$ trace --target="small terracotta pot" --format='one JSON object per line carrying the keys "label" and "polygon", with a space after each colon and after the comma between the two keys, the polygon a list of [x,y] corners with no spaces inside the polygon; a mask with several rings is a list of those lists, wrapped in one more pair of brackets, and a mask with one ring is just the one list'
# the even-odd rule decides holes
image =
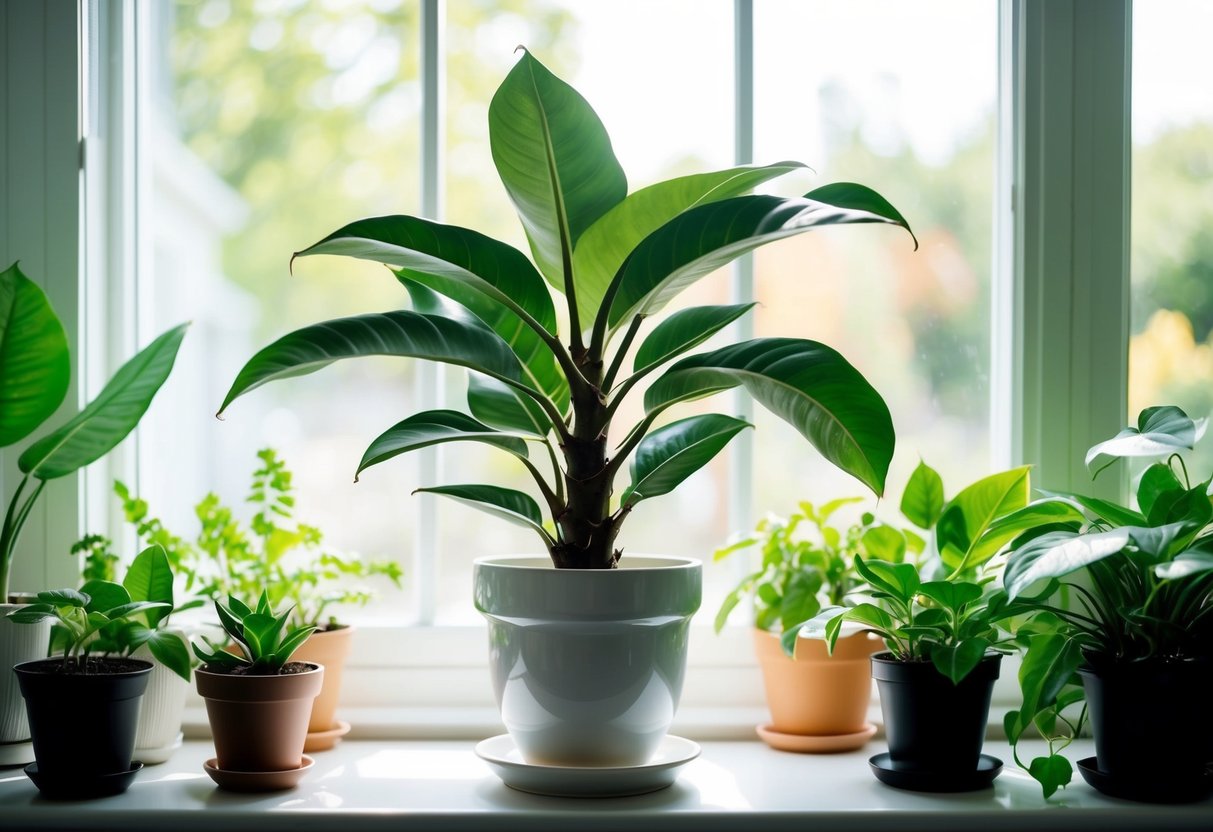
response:
{"label": "small terracotta pot", "polygon": [[754,644],[763,674],[766,696],[774,730],[780,733],[813,736],[855,734],[865,730],[871,695],[870,655],[884,648],[881,640],[863,632],[839,639],[831,657],[823,640],[798,638],[794,660],[783,653],[778,636],[768,631],[754,629]]}
{"label": "small terracotta pot", "polygon": [[195,671],[198,692],[204,698],[216,749],[217,767],[225,771],[249,772],[266,771],[283,771],[300,768],[303,761],[303,749],[313,702],[320,691],[325,669],[312,663],[312,669],[303,673],[267,676],[244,676],[210,672],[201,668]]}
{"label": "small terracotta pot", "polygon": [[334,715],[339,701],[343,670],[351,648],[351,638],[354,631],[353,627],[346,626],[339,629],[314,632],[295,653],[294,660],[322,665],[325,671],[322,688],[313,705],[308,729],[309,733],[327,732],[338,726]]}

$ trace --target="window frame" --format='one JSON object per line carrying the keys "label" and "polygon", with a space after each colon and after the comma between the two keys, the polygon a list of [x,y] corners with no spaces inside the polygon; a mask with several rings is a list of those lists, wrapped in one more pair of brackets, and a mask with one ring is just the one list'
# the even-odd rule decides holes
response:
{"label": "window frame", "polygon": [[[999,0],[999,136],[993,267],[991,415],[994,465],[1034,464],[1037,484],[1054,489],[1091,487],[1079,457],[1081,450],[1125,424],[1127,401],[1131,0]],[[6,262],[21,256],[30,274],[47,289],[69,332],[74,356],[87,347],[61,416],[72,414],[150,334],[138,300],[149,260],[136,233],[140,193],[150,179],[141,161],[149,24],[144,5],[85,0],[48,0],[43,4],[3,3],[9,73],[29,82],[0,89],[0,131],[13,151],[0,158],[8,216],[0,256]],[[409,707],[491,707],[481,627],[434,627],[436,512],[422,508],[409,577],[421,616],[415,626],[365,626],[351,662],[346,694],[350,705],[374,708],[384,695]],[[25,550],[64,552],[84,529],[123,529],[107,487],[116,475],[138,482],[138,435],[84,473],[53,484],[26,531]],[[758,674],[745,626],[713,639],[694,640],[683,709],[744,713],[748,726],[761,702]],[[421,0],[422,212],[441,219],[443,0]],[[735,160],[749,163],[753,144],[753,0],[735,0]],[[25,585],[65,585],[78,575],[69,557],[18,562],[16,576]],[[422,400],[441,407],[444,369],[422,365],[415,384]],[[747,477],[739,476],[728,497],[735,526],[744,528],[753,516]],[[736,302],[753,294],[752,264],[743,259],[734,269],[732,291]],[[752,477],[752,443],[744,434],[734,449],[735,470]],[[0,485],[11,490],[15,449],[0,454]],[[421,474],[436,479],[441,452],[421,451]],[[1124,476],[1099,482],[1107,496],[1123,494]],[[41,72],[29,73],[22,63],[39,44]],[[43,204],[45,210],[15,214],[12,207]],[[738,413],[753,408],[747,397],[736,398]],[[1120,238],[1123,245],[1100,248],[1096,241]]]}

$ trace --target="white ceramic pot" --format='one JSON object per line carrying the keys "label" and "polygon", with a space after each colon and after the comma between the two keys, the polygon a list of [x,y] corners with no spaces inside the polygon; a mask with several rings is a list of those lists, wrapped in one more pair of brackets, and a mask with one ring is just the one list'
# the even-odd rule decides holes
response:
{"label": "white ceramic pot", "polygon": [[683,558],[625,556],[615,570],[555,569],[547,557],[506,557],[477,559],[474,568],[475,606],[488,619],[492,678],[502,718],[524,758],[531,764],[624,766],[647,763],[668,731],[680,697],[685,672],[689,624],[701,601],[701,562]]}
{"label": "white ceramic pot", "polygon": [[[153,666],[141,705],[135,742],[134,758],[148,765],[162,763],[169,759],[182,740],[181,729],[186,698],[190,688],[190,684],[151,656],[151,652],[144,646],[135,652],[134,657],[150,661]],[[181,629],[171,628],[167,631],[185,638],[185,634]]]}
{"label": "white ceramic pot", "polygon": [[30,734],[26,714],[25,704],[19,689],[18,680],[11,668],[15,665],[47,657],[52,622],[48,619],[35,624],[17,624],[7,618],[7,614],[21,608],[25,604],[0,604],[0,743],[21,743],[30,741]]}

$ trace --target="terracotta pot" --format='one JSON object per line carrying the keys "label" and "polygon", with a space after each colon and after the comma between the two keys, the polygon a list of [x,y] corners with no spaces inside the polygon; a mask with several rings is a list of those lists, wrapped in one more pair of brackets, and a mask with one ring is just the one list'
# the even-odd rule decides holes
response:
{"label": "terracotta pot", "polygon": [[339,701],[343,670],[351,648],[351,638],[354,631],[353,627],[346,626],[339,629],[314,632],[295,653],[293,660],[321,665],[325,669],[322,688],[313,705],[308,729],[309,733],[328,732],[337,726],[335,712]]}
{"label": "terracotta pot", "polygon": [[766,696],[774,730],[781,733],[814,736],[856,734],[866,729],[868,708],[871,701],[871,674],[870,655],[884,648],[881,640],[863,632],[839,639],[831,657],[823,640],[798,638],[794,660],[783,653],[778,636],[767,631],[755,629],[754,644],[763,674]]}
{"label": "terracotta pot", "polygon": [[198,692],[204,698],[216,749],[217,767],[228,772],[283,771],[300,768],[303,761],[303,749],[313,702],[322,687],[324,668],[313,664],[312,669],[301,673],[270,676],[247,676],[209,672],[203,669],[194,671]]}

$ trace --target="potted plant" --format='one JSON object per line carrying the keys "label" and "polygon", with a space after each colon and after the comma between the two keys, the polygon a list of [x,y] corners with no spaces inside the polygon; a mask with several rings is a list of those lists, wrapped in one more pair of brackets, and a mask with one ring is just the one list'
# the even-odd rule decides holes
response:
{"label": "potted plant", "polygon": [[374,595],[365,584],[354,583],[382,577],[399,588],[402,574],[399,564],[390,559],[362,559],[327,548],[320,528],[296,521],[291,471],[272,448],[257,452],[258,466],[253,472],[246,504],[253,512],[247,525],[214,493],[206,495],[195,507],[200,529],[191,541],[177,535],[151,514],[147,502],[134,495],[121,481],[114,484],[126,518],[141,537],[163,546],[176,572],[183,577],[184,591],[214,603],[230,596],[253,597],[264,590],[273,608],[291,604],[290,625],[314,630],[296,653],[298,660],[325,666],[322,691],[314,702],[305,752],[331,749],[350,728],[349,722],[336,720],[343,672],[355,628],[335,617],[335,607],[367,604]]}
{"label": "potted plant", "polygon": [[1001,769],[1001,760],[982,753],[992,690],[1003,653],[1012,651],[1009,639],[996,629],[995,622],[1008,611],[1004,598],[988,587],[999,568],[996,557],[1006,545],[1028,530],[1059,518],[1072,518],[1077,510],[1057,500],[1029,503],[1029,475],[1026,466],[979,479],[945,504],[942,480],[931,467],[921,462],[908,481],[901,505],[903,514],[922,530],[931,530],[930,546],[920,564],[855,556],[855,568],[866,584],[850,606],[825,608],[803,626],[786,628],[781,641],[790,655],[800,635],[824,639],[832,650],[845,622],[853,622],[883,637],[888,651],[871,656],[872,674],[877,682],[889,751],[869,760],[875,776],[889,785],[923,791],[966,791],[987,787]]}
{"label": "potted plant", "polygon": [[38,593],[35,602],[7,615],[14,623],[26,625],[52,621],[51,652],[61,656],[22,663],[14,668],[25,701],[36,761],[24,769],[47,798],[78,799],[123,793],[143,764],[131,761],[140,703],[152,666],[149,662],[130,658],[132,652],[153,637],[137,616],[168,606],[160,602],[135,601],[122,585],[105,581],[88,581],[81,590],[63,589]]}
{"label": "potted plant", "polygon": [[276,614],[263,591],[254,609],[232,596],[226,606],[215,601],[215,608],[224,631],[237,649],[221,650],[203,636],[204,647],[193,644],[195,654],[204,664],[195,673],[198,692],[204,698],[217,756],[203,767],[220,787],[239,791],[269,791],[293,787],[313,762],[302,753],[314,698],[320,693],[324,668],[317,664],[291,661],[293,654],[312,633],[314,627],[287,627],[291,610]]}
{"label": "potted plant", "polygon": [[[166,762],[183,741],[181,725],[191,674],[191,660],[184,630],[171,626],[170,615],[202,605],[199,598],[174,607],[174,575],[167,555],[160,544],[152,544],[133,559],[121,582],[133,601],[157,602],[166,605],[144,610],[134,615],[121,635],[139,641],[133,657],[152,661],[153,665],[139,715],[134,755],[143,764],[156,764]],[[120,559],[113,551],[111,542],[102,536],[92,535],[83,539],[72,548],[73,554],[84,554],[83,576],[86,584],[95,580],[114,581]]]}
{"label": "potted plant", "polygon": [[1213,717],[1207,705],[1213,696],[1213,513],[1210,478],[1193,483],[1180,451],[1192,449],[1206,427],[1175,406],[1143,409],[1136,425],[1089,449],[1087,463],[1095,473],[1122,458],[1157,459],[1143,471],[1136,487],[1136,508],[1080,495],[1064,495],[1086,510],[1086,517],[1020,541],[1009,557],[1004,579],[1007,594],[1022,611],[1013,628],[1026,648],[1020,679],[1023,706],[1007,714],[1006,730],[1013,747],[1032,725],[1049,740],[1049,752],[1025,766],[1048,797],[1071,780],[1073,768],[1061,752],[1078,733],[1089,713],[1097,755],[1077,763],[1086,781],[1109,795],[1153,802],[1185,802],[1213,794]]}
{"label": "potted plant", "polygon": [[[352,222],[294,256],[347,255],[389,265],[411,296],[413,308],[328,321],[290,333],[255,354],[240,371],[219,410],[265,383],[309,372],[341,359],[384,354],[442,362],[470,369],[466,414],[448,409],[412,414],[371,442],[357,472],[411,450],[452,441],[477,441],[510,454],[530,474],[547,513],[529,493],[483,484],[436,485],[418,489],[457,500],[534,531],[547,553],[541,557],[481,559],[474,567],[474,601],[489,621],[494,683],[504,720],[525,759],[560,764],[637,764],[647,762],[667,731],[682,685],[688,622],[700,603],[700,562],[690,559],[620,557],[619,530],[638,502],[666,494],[715,456],[747,423],[724,414],[704,414],[657,426],[672,405],[740,386],[802,432],[828,459],[880,494],[895,441],[891,420],[881,396],[840,354],[821,343],[797,338],[759,338],[683,357],[750,309],[754,304],[689,308],[671,314],[638,341],[645,321],[658,315],[679,292],[705,275],[763,244],[827,225],[876,222],[909,228],[899,212],[877,193],[861,185],[835,182],[797,198],[747,194],[753,187],[802,166],[797,163],[735,168],[665,181],[631,193],[600,119],[580,95],[524,50],[489,104],[490,151],[527,234],[532,257],[475,231],[408,216],[386,216]],[[646,381],[643,418],[626,432],[614,430],[620,406]],[[631,483],[616,499],[614,483],[630,460]],[[551,288],[561,293],[568,324],[560,326]]]}
{"label": "potted plant", "polygon": [[[12,666],[44,656],[50,629],[49,618],[34,626],[15,628],[6,615],[20,606],[10,589],[11,568],[24,524],[49,481],[74,473],[106,454],[132,431],[170,372],[187,325],[181,325],[161,335],[120,369],[92,402],[60,427],[29,445],[16,460],[20,474],[0,526],[0,765],[28,763],[28,725]],[[47,423],[67,395],[71,369],[66,333],[41,289],[14,264],[0,273],[0,448],[13,446]]]}
{"label": "potted plant", "polygon": [[829,523],[838,510],[862,498],[841,498],[818,507],[804,500],[787,519],[770,516],[759,521],[753,534],[716,551],[715,561],[759,546],[762,567],[744,577],[726,597],[714,622],[718,634],[743,598],[750,597],[754,612],[753,639],[762,674],[771,723],[757,728],[758,736],[774,748],[791,751],[830,752],[858,749],[875,733],[875,726],[866,721],[871,695],[870,656],[882,643],[863,630],[840,638],[830,653],[821,640],[801,639],[796,642],[794,657],[783,654],[778,639],[786,627],[797,626],[816,615],[823,606],[841,606],[846,596],[863,582],[853,567],[855,554],[882,553],[897,545],[890,540],[899,540],[902,554],[906,550],[903,533],[878,521],[865,511],[859,523],[841,529]]}

